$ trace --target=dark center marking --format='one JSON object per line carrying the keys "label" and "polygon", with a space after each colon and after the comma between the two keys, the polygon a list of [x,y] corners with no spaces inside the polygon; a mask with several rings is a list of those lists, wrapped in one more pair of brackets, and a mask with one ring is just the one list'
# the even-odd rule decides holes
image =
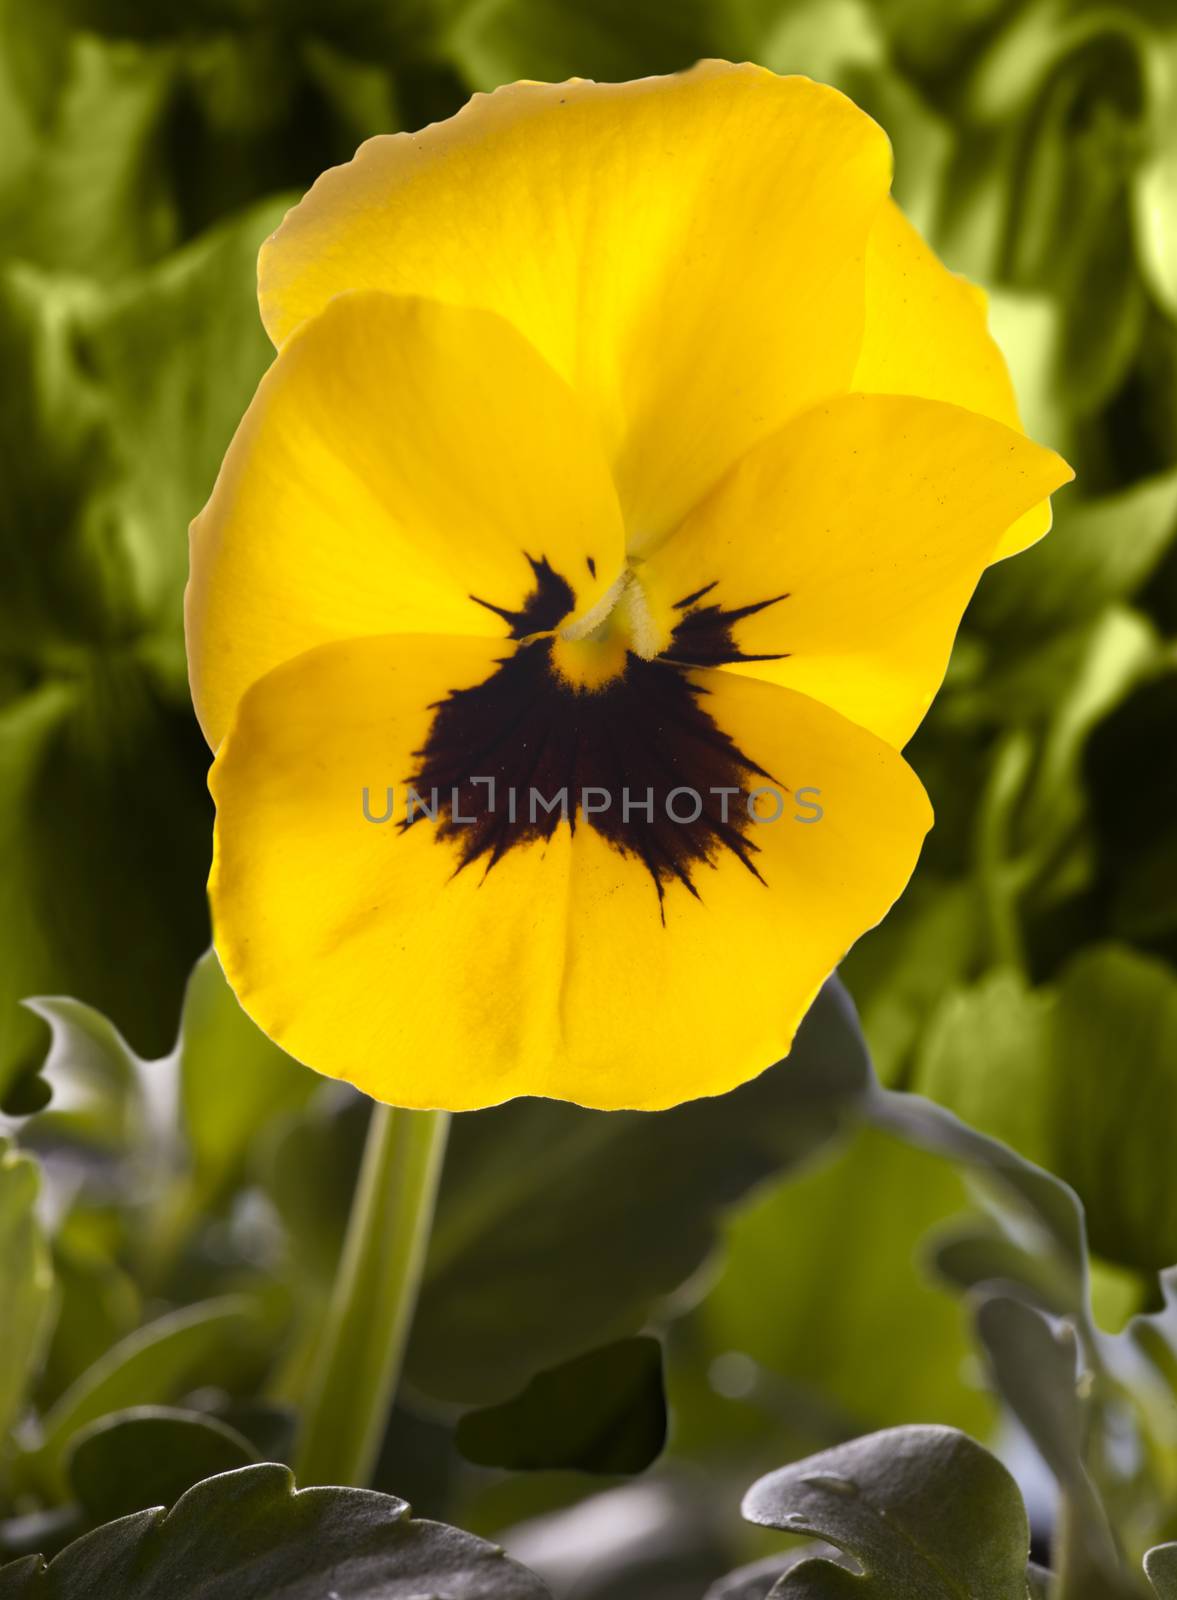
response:
{"label": "dark center marking", "polygon": [[[564,680],[552,665],[553,640],[533,636],[553,630],[573,610],[576,595],[545,558],[527,557],[536,583],[518,611],[470,597],[505,620],[517,645],[481,684],[450,692],[433,706],[434,718],[409,783],[428,803],[436,791],[438,835],[458,848],[458,871],[482,860],[488,872],[514,845],[552,837],[561,823],[592,827],[618,851],[643,863],[662,902],[666,885],[676,879],[698,898],[694,874],[729,851],[761,882],[745,797],[761,783],[785,789],[720,728],[706,707],[707,691],[688,676],[687,667],[779,658],[744,654],[734,641],[735,624],[788,596],[728,610],[715,603],[697,604],[717,586],[713,583],[683,598],[674,608],[682,613],[663,655],[651,661],[629,652],[623,672],[597,689],[580,689]],[[667,798],[674,789],[687,789],[703,803],[695,821],[679,822],[667,812]],[[587,815],[577,809],[584,790],[607,791],[610,807]],[[568,810],[528,806],[531,789],[551,800],[566,789]],[[495,807],[489,808],[487,779],[494,779]],[[693,800],[675,802],[678,815],[694,806]],[[425,820],[419,813],[401,829]]]}
{"label": "dark center marking", "polygon": [[469,596],[475,603],[496,614],[508,623],[512,638],[522,639],[531,634],[552,630],[571,611],[575,603],[575,593],[567,581],[552,568],[544,556],[538,560],[527,554],[527,560],[534,574],[535,586],[520,611],[511,611],[474,595]]}
{"label": "dark center marking", "polygon": [[728,663],[785,659],[789,653],[756,654],[746,653],[736,645],[733,630],[737,623],[789,598],[787,593],[762,601],[727,610],[714,603],[700,606],[696,603],[717,586],[712,583],[675,603],[675,610],[683,610],[684,614],[673,630],[671,641],[664,653],[667,658],[688,665],[716,666]]}

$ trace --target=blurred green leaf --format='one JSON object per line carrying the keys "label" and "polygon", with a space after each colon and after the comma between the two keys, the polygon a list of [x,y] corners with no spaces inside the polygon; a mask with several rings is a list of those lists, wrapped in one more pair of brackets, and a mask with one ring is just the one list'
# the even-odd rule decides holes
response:
{"label": "blurred green leaf", "polygon": [[290,1113],[276,1125],[266,1176],[267,1189],[283,1221],[301,1287],[326,1292],[338,1263],[370,1114],[369,1104],[361,1097],[337,1092],[333,1085],[325,1085],[304,1114]]}
{"label": "blurred green leaf", "polygon": [[997,1139],[967,1125],[945,1108],[917,1094],[877,1090],[869,1106],[870,1123],[909,1144],[962,1166],[999,1215],[1011,1216],[1011,1236],[1028,1247],[1056,1258],[1062,1283],[1069,1285],[1066,1310],[1081,1319],[1088,1315],[1088,1272],[1086,1221],[1081,1203],[1065,1182],[1022,1156]]}
{"label": "blurred green leaf", "polygon": [[106,1415],[138,1405],[165,1404],[195,1388],[220,1382],[248,1359],[248,1347],[258,1333],[259,1319],[256,1305],[243,1297],[227,1297],[167,1314],[141,1328],[105,1353],[56,1403],[43,1420],[38,1442],[22,1464],[22,1471],[52,1495],[62,1493],[66,1479],[66,1463],[72,1442],[81,1430]]}
{"label": "blurred green leaf", "polygon": [[321,1081],[314,1073],[293,1060],[263,1034],[241,1008],[225,979],[214,951],[208,951],[194,967],[186,993],[177,1048],[182,1121],[193,1164],[194,1207],[212,1206],[238,1182],[259,1130],[268,1120],[303,1106]]}
{"label": "blurred green leaf", "polygon": [[1177,533],[1177,471],[1136,483],[1120,493],[1087,500],[1064,494],[1057,502],[1053,533],[1013,561],[1001,562],[987,571],[969,612],[971,624],[1018,642],[1037,641],[1043,632],[1068,627],[1090,617],[1108,603],[1129,598],[1141,586]]}
{"label": "blurred green leaf", "polygon": [[14,48],[12,22],[13,0],[4,0],[0,7],[0,222],[10,218],[21,202],[23,189],[31,163],[35,159],[37,140],[35,113],[21,89],[22,65]]}
{"label": "blurred green leaf", "polygon": [[843,86],[849,73],[863,74],[884,64],[885,44],[871,8],[864,0],[725,0],[715,10],[726,13],[723,26],[741,36],[741,55],[745,53],[773,71],[784,74],[798,73]]}
{"label": "blurred green leaf", "polygon": [[660,1454],[666,1441],[667,1417],[660,1341],[644,1336],[606,1345],[554,1368],[536,1374],[518,1396],[498,1406],[466,1413],[460,1420],[455,1440],[465,1458],[481,1465],[520,1470],[559,1469],[608,1474],[631,1474],[644,1471]]}
{"label": "blurred green leaf", "polygon": [[973,971],[982,949],[979,897],[973,885],[921,872],[886,919],[855,945],[839,971],[855,999],[878,1077],[886,1086],[897,1082],[908,1065],[912,1051],[942,994]]}
{"label": "blurred green leaf", "polygon": [[1087,1206],[1092,1247],[1111,1258],[1147,1270],[1156,1270],[1177,1259],[1177,1171],[1166,1129],[1177,1116],[1177,977],[1165,965],[1120,948],[1109,947],[1087,950],[1066,970],[1061,987],[1056,1023],[1056,1084],[1051,1166],[1076,1188]]}
{"label": "blurred green leaf", "polygon": [[199,1481],[257,1462],[257,1453],[242,1435],[214,1418],[173,1408],[142,1406],[104,1416],[77,1433],[71,1441],[67,1469],[71,1489],[92,1523],[108,1522],[157,1505],[170,1506]]}
{"label": "blurred green leaf", "polygon": [[[1085,741],[1096,724],[1162,654],[1154,630],[1140,614],[1113,603],[1090,622],[1050,635],[1029,649],[1008,638],[993,642],[987,668],[942,699],[945,714],[963,725],[1005,729],[993,746],[978,803],[955,822],[968,831],[974,891],[986,914],[976,933],[993,960],[1048,974],[1103,929],[1095,884],[1087,806],[1081,777]],[[940,780],[960,794],[960,775],[945,769]]]}
{"label": "blurred green leaf", "polygon": [[[1155,634],[1138,613],[1113,604],[1087,625],[1056,637],[1060,649],[1040,649],[1036,658],[1068,672],[1065,684],[1060,684],[1040,731],[1040,745],[1027,790],[1018,799],[1011,820],[1012,845],[1023,854],[1015,869],[1032,889],[1036,878],[1049,880],[1050,866],[1064,854],[1070,838],[1087,824],[1080,779],[1084,742],[1093,727],[1144,672],[1158,653]],[[1023,691],[1033,716],[1033,692],[1026,679],[1004,678],[998,673],[997,691],[1016,696]],[[1074,651],[1063,647],[1073,642]]]}
{"label": "blurred green leaf", "polygon": [[297,1417],[291,1408],[262,1399],[238,1398],[217,1394],[215,1409],[203,1409],[197,1414],[223,1424],[247,1441],[257,1460],[288,1463],[292,1453]]}
{"label": "blurred green leaf", "polygon": [[1135,229],[1141,269],[1148,285],[1170,315],[1177,318],[1177,43],[1171,35],[1156,35],[1150,55],[1151,137],[1146,155],[1137,169],[1133,193]]}
{"label": "blurred green leaf", "polygon": [[1044,823],[1041,814],[1023,821],[1021,807],[1032,803],[1035,812],[1050,812],[1062,790],[1076,789],[1083,739],[1159,654],[1156,637],[1146,619],[1126,606],[1112,604],[1087,621],[1056,632],[998,637],[990,642],[985,668],[967,688],[969,710],[988,724],[1026,730],[1040,747],[1030,749],[1029,776],[1033,783],[1028,796],[1018,795],[1017,832],[1031,832]]}
{"label": "blurred green leaf", "polygon": [[150,647],[141,639],[141,597],[125,522],[117,503],[117,456],[102,401],[82,370],[75,345],[80,304],[73,294],[24,272],[0,279],[0,354],[8,377],[0,404],[0,448],[7,464],[0,516],[0,746],[0,837],[8,864],[0,1005],[0,1088],[29,1067],[41,1041],[40,1025],[13,1003],[28,994],[68,993],[106,1013],[146,1055],[166,1051],[186,970],[208,939],[203,880],[209,855],[210,806],[203,790],[207,758],[190,712],[162,690]]}
{"label": "blurred green leaf", "polygon": [[[78,351],[106,406],[107,424],[119,461],[118,499],[142,608],[150,624],[178,641],[188,560],[188,526],[210,494],[223,455],[273,353],[262,327],[256,304],[256,255],[261,242],[279,224],[289,198],[270,199],[210,232],[152,269],[125,279],[115,292],[89,305],[76,333]],[[182,652],[177,651],[177,666],[183,674]]]}
{"label": "blurred green leaf", "polygon": [[118,470],[102,401],[79,362],[74,339],[84,295],[76,286],[56,282],[21,266],[0,274],[0,356],[7,380],[0,396],[0,445],[5,463],[5,493],[0,511],[0,619],[3,623],[1,702],[31,688],[47,669],[67,674],[77,671],[79,647],[111,649],[128,639],[138,618],[124,528],[111,501]]}
{"label": "blurred green leaf", "polygon": [[160,136],[177,65],[173,53],[124,42],[111,43],[83,33],[72,35],[52,116],[40,127],[18,191],[9,197],[5,249],[43,267],[109,279],[163,252],[177,241],[177,219],[169,191],[166,146]]}
{"label": "blurred green leaf", "polygon": [[[1159,1274],[1160,1305],[1153,1309],[1131,1317],[1119,1340],[1110,1341],[1107,1348],[1114,1351],[1118,1345],[1130,1345],[1142,1352],[1166,1382],[1170,1396],[1177,1397],[1177,1267],[1171,1267]],[[1177,1417],[1173,1417],[1170,1432],[1177,1448]],[[1164,1416],[1168,1406],[1167,1402],[1156,1408],[1159,1416]]]}
{"label": "blurred green leaf", "polygon": [[1008,969],[994,969],[973,989],[959,991],[946,997],[923,1041],[914,1084],[918,1090],[951,1110],[967,1124],[1006,1142],[1031,1160],[1050,1166],[1052,1091],[1044,1088],[1043,1064],[1050,1050],[1054,996],[1031,990],[1018,974]]}
{"label": "blurred green leaf", "polygon": [[1126,938],[1143,941],[1177,930],[1177,743],[1171,736],[1177,721],[1177,671],[1168,669],[1136,688],[1095,727],[1086,745],[1083,766],[1102,879],[1115,933]]}
{"label": "blurred green leaf", "polygon": [[464,97],[460,86],[439,62],[434,42],[443,8],[432,0],[357,0],[324,8],[300,3],[229,6],[218,1],[177,10],[123,0],[43,0],[43,42],[31,43],[27,8],[6,0],[7,24],[0,20],[0,97],[14,148],[10,160],[0,163],[0,211],[8,250],[40,265],[109,282],[157,259],[222,218],[266,196],[308,187],[322,169],[349,158],[362,138],[401,126],[400,101],[425,121],[457,111]]}
{"label": "blurred green leaf", "polygon": [[180,994],[192,961],[209,940],[203,881],[210,853],[210,805],[201,787],[208,759],[189,712],[177,712],[161,698],[150,676],[131,656],[95,657],[76,677],[48,680],[28,695],[0,709],[0,840],[8,862],[0,1008],[0,1073],[6,1078],[31,1064],[40,1045],[40,1024],[13,1003],[26,995],[64,992],[102,1010],[148,1055],[163,1055],[171,1041]]}
{"label": "blurred green leaf", "polygon": [[1024,1600],[1030,1528],[1016,1483],[996,1459],[966,1436],[946,1427],[902,1427],[870,1435],[812,1456],[760,1479],[744,1498],[743,1513],[749,1522],[821,1538],[851,1554],[863,1570],[860,1578],[819,1560],[792,1569],[775,1592],[782,1598],[862,1595],[864,1600],[955,1599],[966,1592],[973,1600]]}
{"label": "blurred green leaf", "polygon": [[[989,285],[987,291],[989,328],[1008,365],[1025,432],[1031,437],[1065,454],[1073,453],[1070,423],[1063,397],[1053,382],[1062,327],[1059,303],[1047,295]],[[995,567],[982,577],[983,587],[1003,568]],[[1066,505],[1068,496],[1051,504]]]}
{"label": "blurred green leaf", "polygon": [[1138,227],[1133,213],[1137,174],[1158,116],[1157,89],[1164,81],[1165,40],[1128,6],[1041,4],[1004,5],[1000,23],[974,35],[970,60],[965,27],[955,40],[961,54],[933,90],[950,93],[960,143],[944,186],[942,223],[950,260],[981,277],[1054,296],[1060,313],[1052,382],[1072,424],[1095,416],[1113,400],[1138,358],[1150,308],[1136,259]]}
{"label": "blurred green leaf", "polygon": [[65,1137],[117,1148],[129,1145],[142,1130],[143,1117],[141,1064],[117,1030],[103,1014],[73,999],[61,996],[31,998],[25,1003],[50,1029],[50,1050],[39,1071],[52,1094],[52,1110],[40,1116],[31,1131],[37,1136]]}
{"label": "blurred green leaf", "polygon": [[488,89],[523,77],[555,82],[574,76],[613,81],[681,69],[709,51],[709,0],[686,0],[670,9],[649,0],[595,0],[594,5],[568,4],[566,0],[463,0],[447,32],[444,49],[474,89]]}
{"label": "blurred green leaf", "polygon": [[1177,152],[1171,137],[1139,175],[1134,195],[1136,233],[1140,244],[1141,264],[1153,291],[1171,316],[1177,317]]}
{"label": "blurred green leaf", "polygon": [[0,1318],[0,1466],[2,1470],[6,1436],[25,1406],[29,1386],[44,1347],[53,1300],[53,1279],[48,1250],[35,1211],[39,1185],[39,1172],[35,1162],[0,1139],[0,1282],[3,1286],[3,1314]]}
{"label": "blurred green leaf", "polygon": [[1113,1261],[1152,1272],[1177,1259],[1177,1177],[1167,1132],[1177,1114],[1177,979],[1167,966],[1123,948],[1104,946],[1085,950],[1066,968],[1056,991],[1030,991],[1010,973],[992,973],[980,986],[947,999],[925,1042],[918,1075],[919,1087],[977,1128],[1001,1140],[1058,1175],[1077,1191],[1087,1209],[1092,1248]]}
{"label": "blurred green leaf", "polygon": [[[419,58],[437,47],[436,30],[451,8],[444,0],[337,0],[328,11],[315,0],[193,0],[181,11],[153,4],[151,0],[63,0],[52,0],[58,11],[64,9],[82,29],[109,37],[169,41],[227,37],[247,42],[267,33],[287,43],[324,40],[356,60],[386,60],[398,54],[419,72],[424,65]],[[253,115],[262,119],[268,114],[260,108]]]}
{"label": "blurred green leaf", "polygon": [[77,1204],[58,1222],[53,1240],[53,1268],[57,1286],[59,1305],[37,1390],[37,1401],[42,1407],[54,1401],[110,1348],[132,1332],[142,1319],[142,1299],[137,1286],[126,1268],[115,1258],[119,1245],[86,1207]]}
{"label": "blurred green leaf", "polygon": [[[1098,213],[1093,205],[1081,222],[1087,236],[1075,254],[1072,283],[1068,286],[1073,310],[1067,322],[1067,334],[1061,347],[1057,382],[1079,415],[1090,414],[1110,398],[1126,378],[1146,328],[1147,300],[1134,263],[1132,227],[1127,195],[1119,190],[1120,177],[1117,173],[1117,193],[1107,196],[1106,209]],[[1102,309],[1098,318],[1083,319],[1083,308],[1096,304]]]}
{"label": "blurred green leaf", "polygon": [[118,1596],[118,1600],[174,1600],[177,1595],[201,1594],[202,1600],[243,1600],[247,1594],[271,1600],[322,1600],[327,1593],[341,1600],[418,1600],[443,1593],[468,1600],[551,1600],[545,1585],[493,1546],[444,1525],[413,1519],[405,1502],[357,1488],[318,1488],[294,1493],[291,1474],[277,1465],[257,1465],[209,1479],[188,1491],[169,1513],[147,1511],[107,1524],[69,1546],[46,1567],[34,1556],[0,1569],[0,1600],[95,1600],[96,1595]]}
{"label": "blurred green leaf", "polygon": [[[961,1378],[970,1351],[968,1317],[923,1271],[919,1259],[925,1235],[968,1204],[958,1176],[943,1163],[871,1132],[862,1132],[834,1160],[764,1193],[728,1224],[723,1272],[700,1309],[710,1350],[721,1361],[732,1352],[763,1369],[751,1402],[766,1405],[795,1448],[811,1449],[829,1441],[811,1407],[820,1400],[842,1434],[900,1422],[949,1420],[981,1433],[993,1414],[986,1396]],[[876,1357],[863,1360],[863,1330],[868,1328]],[[794,1387],[809,1406],[794,1401]]]}
{"label": "blurred green leaf", "polygon": [[47,1107],[52,1097],[50,1085],[31,1067],[27,1073],[9,1084],[0,1098],[0,1113],[13,1118],[24,1118],[36,1115]]}
{"label": "blurred green leaf", "polygon": [[997,1286],[1015,1285],[1021,1295],[1054,1314],[1063,1315],[1074,1309],[1074,1286],[1069,1274],[1059,1271],[1059,1264],[1044,1250],[1020,1245],[992,1222],[971,1222],[950,1227],[932,1238],[930,1257],[939,1275],[959,1291],[992,1290]]}

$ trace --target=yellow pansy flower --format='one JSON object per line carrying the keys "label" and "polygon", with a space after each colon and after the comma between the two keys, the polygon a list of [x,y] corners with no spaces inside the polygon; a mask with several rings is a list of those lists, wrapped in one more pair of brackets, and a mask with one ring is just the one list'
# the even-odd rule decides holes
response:
{"label": "yellow pansy flower", "polygon": [[853,941],[883,915],[909,880],[931,815],[921,784],[899,754],[940,684],[959,619],[983,567],[1046,531],[1049,494],[1071,476],[1061,459],[1025,439],[979,294],[943,268],[889,199],[889,144],[880,129],[837,91],[751,66],[710,62],[677,76],[616,85],[516,83],[423,132],[378,138],[318,182],[262,250],[260,308],[279,351],[233,441],[209,504],[193,526],[187,622],[194,704],[212,747],[217,823],[211,893],[217,950],[245,1010],[293,1056],[399,1106],[466,1109],[532,1093],[600,1107],[654,1108],[731,1089],[783,1056],[815,992]]}

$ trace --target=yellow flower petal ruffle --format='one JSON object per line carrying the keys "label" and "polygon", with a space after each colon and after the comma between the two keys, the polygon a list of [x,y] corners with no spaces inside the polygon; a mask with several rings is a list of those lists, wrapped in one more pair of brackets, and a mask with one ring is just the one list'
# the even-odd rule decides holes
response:
{"label": "yellow flower petal ruffle", "polygon": [[[866,312],[862,346],[851,389],[864,393],[903,394],[946,401],[1021,430],[1017,402],[1004,358],[988,330],[985,293],[945,267],[892,200],[878,214],[867,249]],[[1031,545],[1051,528],[1051,504],[1044,499],[1019,516],[1005,532],[990,560],[1004,559]]]}
{"label": "yellow flower petal ruffle", "polygon": [[752,660],[726,668],[791,687],[818,699],[900,748],[922,719],[943,677],[961,615],[1005,528],[1073,475],[1062,459],[1001,424],[951,405],[908,396],[846,395],[803,414],[752,451],[699,508],[640,566],[641,579],[661,615],[703,583],[715,583],[705,599],[729,612],[753,608],[733,626],[734,645]]}
{"label": "yellow flower petal ruffle", "polygon": [[350,163],[324,174],[262,250],[259,293],[266,325],[278,345],[341,290],[368,287],[497,311],[519,329],[586,402],[614,470],[633,552],[674,524],[746,449],[797,411],[848,386],[857,360],[863,325],[863,273],[868,234],[888,189],[891,157],[884,133],[840,93],[802,78],[781,78],[761,68],[712,61],[677,76],[621,83],[516,84],[476,98],[456,117],[421,131],[373,138]]}
{"label": "yellow flower petal ruffle", "polygon": [[[931,812],[919,782],[894,749],[807,697],[769,684],[708,670],[692,674],[719,729],[756,759],[783,800],[781,816],[747,828],[758,876],[730,851],[698,873],[697,895],[673,881],[661,901],[646,870],[582,822],[458,871],[458,853],[427,818],[401,829],[401,790],[427,737],[435,703],[490,674],[504,649],[490,640],[406,636],[327,644],[274,670],[246,693],[213,768],[218,843],[211,892],[218,951],[237,996],[265,1031],[298,1058],[396,1105],[474,1108],[521,1094],[551,1095],[596,1107],[655,1108],[730,1089],[782,1055],[818,987],[853,940],[887,911],[914,867]],[[364,820],[361,791],[368,786],[372,815],[382,815],[388,785],[394,785],[394,817],[385,824]],[[772,816],[777,802],[763,796],[757,806]]]}
{"label": "yellow flower petal ruffle", "polygon": [[210,501],[193,525],[186,616],[190,675],[195,705],[206,735],[215,749],[245,688],[280,662],[331,639],[403,631],[507,636],[502,610],[518,609],[536,581],[532,560],[549,560],[571,587],[575,608],[591,606],[624,562],[623,531],[611,478],[578,400],[518,333],[492,313],[369,292],[341,296],[284,347],[262,383],[232,443]]}

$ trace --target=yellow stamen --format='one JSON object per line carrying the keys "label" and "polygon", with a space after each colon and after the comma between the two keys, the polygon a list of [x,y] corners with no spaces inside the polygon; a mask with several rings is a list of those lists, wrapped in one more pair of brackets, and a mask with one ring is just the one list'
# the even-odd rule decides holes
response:
{"label": "yellow stamen", "polygon": [[552,661],[563,677],[580,688],[595,689],[617,677],[624,670],[627,654],[631,652],[647,660],[655,658],[665,646],[665,637],[656,624],[642,585],[636,574],[627,567],[591,608],[557,631],[553,644]]}

